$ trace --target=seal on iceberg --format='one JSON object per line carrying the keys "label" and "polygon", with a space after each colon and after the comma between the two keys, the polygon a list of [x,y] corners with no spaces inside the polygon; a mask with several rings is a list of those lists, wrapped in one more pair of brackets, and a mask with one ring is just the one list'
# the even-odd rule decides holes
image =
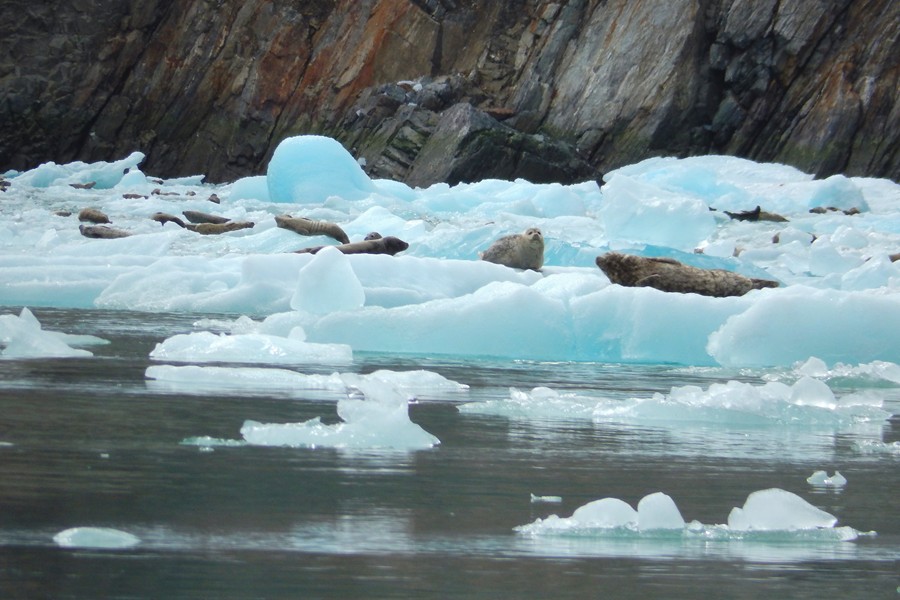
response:
{"label": "seal on iceberg", "polygon": [[[388,236],[375,239],[369,239],[363,241],[332,246],[345,254],[388,254],[392,256],[402,251],[406,250],[410,245],[406,242],[393,236]],[[295,251],[295,253],[309,253],[314,254],[318,252],[326,246],[316,246]]]}
{"label": "seal on iceberg", "polygon": [[325,221],[320,221],[302,217],[293,217],[286,214],[284,215],[279,215],[275,217],[276,225],[281,228],[293,231],[298,234],[307,236],[324,235],[332,238],[342,244],[346,244],[350,243],[348,236],[337,224]]}
{"label": "seal on iceberg", "polygon": [[527,269],[538,271],[543,266],[544,242],[541,230],[533,227],[520,234],[507,235],[498,239],[484,252],[479,255],[481,259],[490,262],[503,265],[508,267],[526,270]]}
{"label": "seal on iceberg", "polygon": [[130,232],[124,230],[118,229],[104,225],[97,225],[87,226],[82,223],[79,227],[79,230],[82,235],[89,238],[98,239],[116,239],[131,236]]}
{"label": "seal on iceberg", "polygon": [[778,282],[762,279],[755,279],[722,269],[704,269],[687,265],[670,258],[651,258],[612,252],[596,257],[596,264],[605,273],[612,283],[630,287],[651,287],[665,292],[692,293],[716,297],[740,296],[751,290],[778,286]]}
{"label": "seal on iceberg", "polygon": [[98,209],[90,207],[88,207],[81,210],[78,215],[78,220],[81,222],[90,222],[96,224],[107,224],[111,222],[107,215]]}

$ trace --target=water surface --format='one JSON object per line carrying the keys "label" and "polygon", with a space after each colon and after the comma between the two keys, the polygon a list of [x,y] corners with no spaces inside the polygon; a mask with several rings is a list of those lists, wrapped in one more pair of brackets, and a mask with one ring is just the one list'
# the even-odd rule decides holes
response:
{"label": "water surface", "polygon": [[[199,315],[41,309],[33,311],[46,330],[97,335],[111,343],[92,347],[93,358],[0,361],[0,589],[4,598],[396,598],[695,597],[898,598],[900,539],[898,455],[861,450],[860,440],[900,440],[897,417],[875,428],[718,425],[714,423],[599,422],[581,418],[513,418],[460,413],[457,404],[508,398],[510,386],[525,390],[538,386],[612,399],[649,396],[679,386],[737,380],[758,383],[774,373],[648,365],[520,362],[355,354],[353,366],[318,365],[302,373],[426,369],[470,386],[468,393],[423,395],[410,408],[410,418],[442,441],[433,449],[410,452],[192,445],[182,442],[196,436],[237,440],[243,421],[298,422],[318,416],[335,423],[337,393],[288,390],[177,391],[150,384],[144,376],[154,344],[177,333],[192,331]],[[532,538],[513,529],[554,513],[564,517],[591,500],[613,496],[634,505],[645,495],[662,490],[674,499],[686,520],[718,525],[754,491],[775,487],[794,492],[856,530],[876,533],[853,541],[640,539],[597,536]],[[117,550],[59,548],[52,539],[57,532],[77,526],[115,527],[141,538],[139,546]],[[883,395],[888,412],[900,412],[898,387],[850,379],[831,385],[840,394],[863,390]],[[843,490],[813,488],[805,479],[819,469],[841,471],[849,481]],[[531,494],[561,496],[562,503],[531,503]]]}

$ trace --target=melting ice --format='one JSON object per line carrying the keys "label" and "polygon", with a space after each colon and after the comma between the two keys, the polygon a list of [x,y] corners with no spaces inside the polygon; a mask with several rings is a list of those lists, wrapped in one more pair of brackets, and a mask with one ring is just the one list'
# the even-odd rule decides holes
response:
{"label": "melting ice", "polygon": [[636,509],[618,498],[605,498],[587,503],[575,510],[571,517],[549,516],[515,528],[518,533],[530,536],[570,536],[648,538],[678,536],[688,540],[709,541],[713,540],[848,541],[856,539],[861,533],[849,527],[835,527],[837,520],[834,516],[817,508],[793,493],[775,488],[751,492],[742,507],[734,507],[728,516],[727,524],[707,525],[694,521],[686,523],[672,498],[660,491],[641,498]]}
{"label": "melting ice", "polygon": [[[366,351],[569,361],[628,362],[739,367],[787,366],[815,355],[828,364],[900,363],[900,264],[888,258],[900,250],[900,187],[891,181],[837,176],[819,180],[790,167],[722,156],[650,159],[606,174],[602,187],[593,181],[569,185],[490,180],[453,186],[438,184],[422,189],[367,177],[350,154],[328,137],[303,136],[282,141],[264,175],[216,185],[204,184],[199,176],[161,181],[145,175],[138,167],[145,157],[138,151],[115,163],[44,164],[26,172],[4,174],[10,185],[0,198],[0,305],[236,313],[260,318],[283,313],[302,327],[307,344],[349,346],[353,353]],[[782,282],[780,288],[754,291],[740,298],[713,298],[612,285],[594,264],[594,257],[611,249],[677,259],[696,266],[722,268]],[[411,245],[400,255],[293,254],[300,247],[334,244],[325,236],[303,237],[275,226],[274,217],[285,212],[338,223],[355,242],[373,231],[402,238]],[[477,260],[495,238],[540,226],[546,239],[545,269],[523,272]],[[255,223],[253,228],[209,237],[149,219],[156,211],[179,215],[188,209]],[[78,232],[77,211],[88,206],[101,210],[130,237],[107,240],[87,239]],[[285,340],[243,339],[247,359],[299,352],[289,331],[269,331]],[[213,339],[199,336],[165,342],[159,352],[185,352],[177,360],[200,361],[201,345]],[[787,222],[731,220],[724,211],[751,211],[757,206],[785,217]],[[75,189],[71,184],[92,182],[93,189]]]}

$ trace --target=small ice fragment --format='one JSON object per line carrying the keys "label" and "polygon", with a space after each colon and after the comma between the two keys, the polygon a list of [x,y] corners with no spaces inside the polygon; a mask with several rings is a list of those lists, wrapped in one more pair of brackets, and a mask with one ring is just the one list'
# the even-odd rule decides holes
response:
{"label": "small ice fragment", "polygon": [[532,493],[530,495],[530,499],[531,503],[562,503],[562,496],[538,496]]}
{"label": "small ice fragment", "polygon": [[835,471],[833,476],[829,477],[826,471],[819,470],[813,473],[807,480],[808,483],[815,486],[843,487],[847,482],[846,478],[841,475],[839,471]]}
{"label": "small ice fragment", "polygon": [[727,523],[730,529],[737,531],[789,531],[825,528],[833,528],[837,520],[834,516],[813,506],[795,494],[781,489],[773,488],[751,493],[742,508],[735,507],[729,515]]}
{"label": "small ice fragment", "polygon": [[638,529],[643,530],[666,529],[681,529],[685,528],[685,522],[679,510],[671,497],[661,492],[657,492],[646,496],[639,501],[637,509],[638,517]]}
{"label": "small ice fragment", "polygon": [[75,527],[63,531],[56,534],[53,539],[60,547],[75,548],[95,548],[116,549],[133,547],[141,542],[139,538],[127,532],[111,528],[101,527]]}

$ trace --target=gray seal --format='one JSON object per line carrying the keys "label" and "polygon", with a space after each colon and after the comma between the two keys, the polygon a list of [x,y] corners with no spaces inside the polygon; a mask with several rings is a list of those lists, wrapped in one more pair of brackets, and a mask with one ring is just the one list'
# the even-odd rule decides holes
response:
{"label": "gray seal", "polygon": [[79,231],[83,236],[94,239],[116,239],[131,236],[130,232],[104,225],[95,225],[87,226],[83,224],[79,224]]}
{"label": "gray seal", "polygon": [[495,241],[487,250],[480,255],[481,259],[490,262],[524,270],[528,269],[538,271],[542,268],[544,257],[544,241],[540,228],[528,228],[524,233],[504,236]]}
{"label": "gray seal", "polygon": [[671,258],[653,258],[610,252],[596,258],[596,264],[605,273],[612,283],[630,287],[651,287],[665,292],[692,293],[716,297],[739,296],[755,289],[778,287],[778,283],[770,280],[749,278],[733,272],[722,269],[703,269],[684,264]]}

